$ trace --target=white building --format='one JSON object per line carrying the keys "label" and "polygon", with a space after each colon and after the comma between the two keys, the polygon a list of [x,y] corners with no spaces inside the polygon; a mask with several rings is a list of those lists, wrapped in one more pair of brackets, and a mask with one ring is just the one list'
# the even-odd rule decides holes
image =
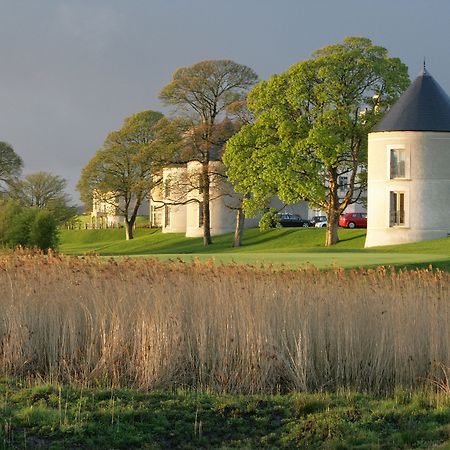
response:
{"label": "white building", "polygon": [[[123,201],[117,197],[115,193],[111,191],[107,192],[102,192],[98,190],[94,190],[93,194],[91,218],[91,224],[92,228],[113,228],[121,226],[124,222],[124,218],[120,211],[120,206],[123,206]],[[148,208],[148,201],[143,201],[138,211],[138,215],[148,216],[149,213]]]}
{"label": "white building", "polygon": [[368,156],[368,227],[365,247],[369,247],[420,241],[448,236],[450,232],[450,99],[439,85],[424,67],[421,73],[369,135]]}
{"label": "white building", "polygon": [[[190,161],[185,164],[174,164],[163,169],[163,184],[152,191],[150,206],[150,214],[151,226],[160,227],[164,233],[183,233],[188,237],[198,237],[203,235],[203,225],[202,192],[200,182],[201,164],[197,161]],[[214,159],[209,162],[209,172],[216,175],[210,175],[210,223],[212,236],[233,232],[236,224],[236,215],[240,197],[234,190],[232,184],[224,177],[220,175],[225,173],[225,165],[218,159]],[[300,202],[294,205],[285,205],[277,199],[273,199],[270,206],[279,209],[284,207],[283,211],[298,214],[304,218],[308,218],[308,206],[306,202]],[[244,228],[258,227],[259,218],[245,218]]]}

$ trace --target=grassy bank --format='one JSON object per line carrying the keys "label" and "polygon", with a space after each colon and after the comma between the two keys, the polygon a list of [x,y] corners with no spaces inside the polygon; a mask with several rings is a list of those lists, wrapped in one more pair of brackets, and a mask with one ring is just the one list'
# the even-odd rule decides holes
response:
{"label": "grassy bank", "polygon": [[66,254],[81,255],[88,253],[97,253],[103,255],[151,255],[163,260],[176,259],[187,261],[197,258],[201,260],[213,259],[217,262],[227,263],[232,262],[244,264],[272,264],[276,266],[285,265],[292,267],[311,265],[321,268],[335,266],[348,268],[355,267],[373,267],[379,265],[394,265],[398,267],[427,267],[431,264],[435,267],[450,271],[450,237],[433,241],[371,249],[364,249],[365,231],[360,229],[354,230],[340,229],[341,242],[332,248],[324,248],[325,229],[284,228],[261,232],[256,229],[245,230],[244,245],[236,249],[231,247],[232,235],[215,236],[213,245],[204,248],[201,238],[187,238],[180,234],[164,234],[154,229],[136,229],[136,237],[131,241],[124,241],[124,230],[64,230],[61,235],[61,251]]}
{"label": "grassy bank", "polygon": [[45,448],[60,449],[69,448],[124,449],[137,448],[160,449],[244,448],[377,449],[435,448],[448,449],[450,444],[450,400],[442,394],[422,393],[411,394],[400,390],[390,397],[380,398],[344,391],[333,394],[301,394],[258,396],[241,396],[217,395],[186,390],[145,392],[133,390],[93,389],[44,385],[26,388],[11,381],[2,381],[0,385],[0,447],[5,448]]}

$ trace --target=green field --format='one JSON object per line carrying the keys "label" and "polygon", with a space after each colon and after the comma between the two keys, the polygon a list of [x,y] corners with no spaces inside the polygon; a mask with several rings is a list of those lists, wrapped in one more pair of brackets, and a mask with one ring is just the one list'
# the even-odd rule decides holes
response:
{"label": "green field", "polygon": [[217,395],[186,390],[143,392],[135,390],[91,389],[45,385],[28,388],[17,385],[10,381],[0,381],[0,448],[37,448],[128,449],[133,448],[164,449],[249,448],[372,449],[429,448],[448,449],[450,444],[450,399],[442,394],[397,392],[392,397],[380,398],[344,391],[333,394],[326,393],[253,396]]}
{"label": "green field", "polygon": [[211,246],[204,247],[201,238],[187,238],[180,234],[164,234],[158,229],[137,229],[133,241],[124,241],[124,230],[62,230],[60,252],[70,255],[82,255],[92,253],[108,256],[152,256],[165,260],[179,260],[188,261],[194,259],[206,260],[211,259],[218,263],[228,263],[232,262],[243,264],[297,267],[308,265],[324,268],[336,266],[345,268],[384,265],[393,265],[397,267],[427,267],[431,264],[435,267],[450,271],[450,238],[446,238],[414,244],[408,244],[370,249],[364,249],[365,230],[351,230],[343,229],[339,230],[341,242],[332,248],[324,248],[325,229],[285,228],[261,232],[257,229],[246,230],[244,236],[244,245],[240,248],[231,248],[232,234],[215,237]]}

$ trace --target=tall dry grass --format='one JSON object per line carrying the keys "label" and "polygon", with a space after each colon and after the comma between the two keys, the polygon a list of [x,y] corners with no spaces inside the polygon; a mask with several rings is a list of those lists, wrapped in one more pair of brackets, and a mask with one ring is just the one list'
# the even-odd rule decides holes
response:
{"label": "tall dry grass", "polygon": [[291,390],[312,391],[346,386],[369,392],[386,392],[399,385],[414,387],[442,375],[442,367],[450,367],[450,308],[449,273],[424,270],[396,272],[383,269],[349,272],[338,270],[327,272],[312,270],[276,272],[248,267],[174,263],[165,264],[145,259],[104,260],[99,258],[72,258],[15,254],[0,257],[0,372],[6,376],[40,378],[44,380],[145,388],[164,388],[176,386],[190,386],[207,388],[222,392],[256,393]]}

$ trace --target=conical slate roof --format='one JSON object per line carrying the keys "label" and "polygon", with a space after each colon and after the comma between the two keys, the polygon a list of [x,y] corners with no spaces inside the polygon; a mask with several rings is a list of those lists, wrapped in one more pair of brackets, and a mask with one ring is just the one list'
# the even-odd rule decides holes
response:
{"label": "conical slate roof", "polygon": [[450,132],[450,98],[442,88],[427,71],[424,66],[423,70],[406,91],[402,95],[399,99],[391,108],[384,117],[372,130],[372,132],[397,131],[427,131]]}

